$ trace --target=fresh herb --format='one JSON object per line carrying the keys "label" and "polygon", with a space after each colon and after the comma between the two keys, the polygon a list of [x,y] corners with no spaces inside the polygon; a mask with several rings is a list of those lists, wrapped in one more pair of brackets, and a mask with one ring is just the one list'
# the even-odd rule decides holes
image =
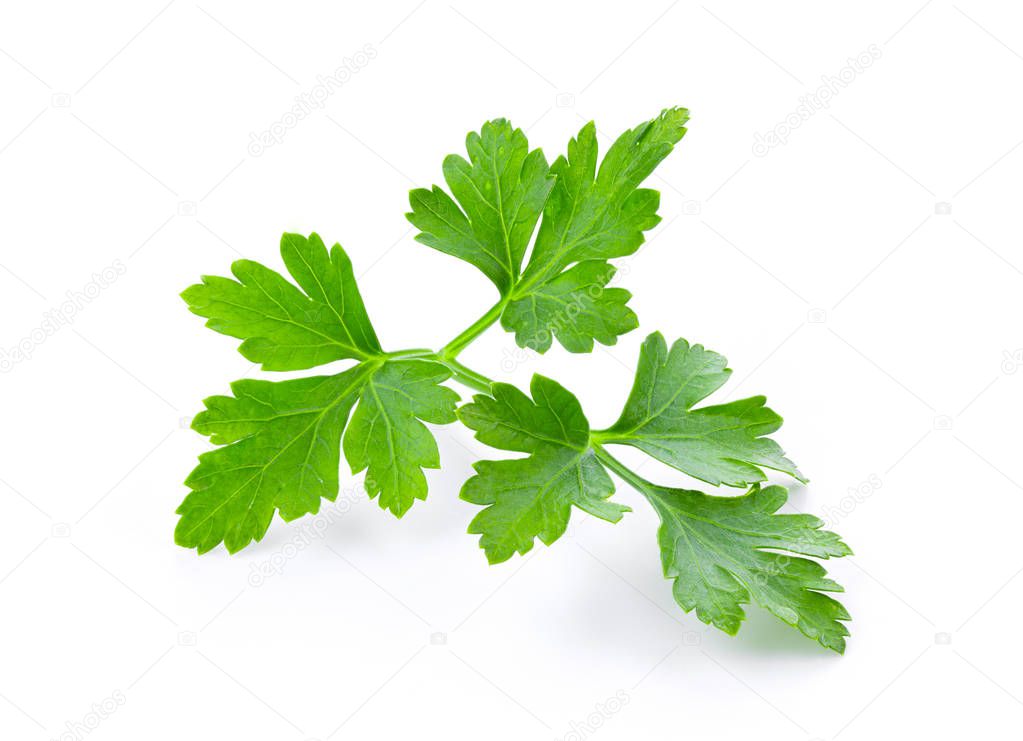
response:
{"label": "fresh herb", "polygon": [[[607,286],[616,271],[608,260],[633,254],[658,222],[659,193],[639,187],[684,135],[688,112],[675,107],[621,135],[599,161],[595,125],[589,122],[552,165],[506,119],[493,120],[466,138],[467,159],[451,154],[442,164],[446,186],[411,191],[409,221],[420,230],[416,240],[476,266],[498,289],[499,301],[440,350],[382,350],[344,250],[336,244],[329,251],[319,236],[283,235],[280,254],[293,281],[257,263],[241,259],[232,266],[234,279],[208,276],[182,294],[190,308],[218,332],[240,339],[239,352],[268,371],[303,370],[345,359],[356,363],[339,374],[281,381],[241,380],[231,385],[232,396],[210,396],[192,426],[218,447],[203,454],[186,483],[192,490],[179,508],[175,542],[203,553],[222,543],[232,553],[263,537],[277,511],[286,522],[319,510],[321,500],[337,498],[341,450],[353,473],[364,471],[367,494],[399,518],[428,493],[424,469],[441,466],[436,441],[426,424],[464,423],[484,444],[525,457],[478,462],[460,497],[481,507],[469,526],[491,564],[528,552],[537,539],[549,546],[565,533],[574,508],[613,523],[631,510],[614,502],[612,473],[641,493],[659,515],[661,563],[680,607],[732,635],[745,617],[742,606],[754,601],[829,649],[844,652],[848,612],[826,593],[842,591],[815,560],[849,555],[850,549],[815,516],[777,513],[788,497],[784,487],[764,484],[769,470],[807,481],[771,436],[783,422],[761,396],[715,405],[700,404],[726,383],[731,373],[723,356],[679,339],[670,348],[658,332],[649,336],[641,348],[635,383],[618,422],[594,431],[575,396],[555,381],[536,374],[527,393],[468,368],[457,360],[462,350],[496,322],[515,334],[517,344],[543,354],[555,338],[570,353],[591,352],[595,341],[608,345],[639,325],[625,289]],[[699,481],[749,490],[739,496],[719,496],[654,484],[637,475],[607,451],[613,445],[629,445]],[[450,379],[480,393],[462,407]]]}

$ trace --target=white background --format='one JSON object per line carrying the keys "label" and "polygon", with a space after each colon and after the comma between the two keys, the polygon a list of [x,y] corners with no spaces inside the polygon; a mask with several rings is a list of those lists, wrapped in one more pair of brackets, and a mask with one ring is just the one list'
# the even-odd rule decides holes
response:
{"label": "white background", "polygon": [[[522,739],[855,739],[992,735],[1023,720],[1018,622],[1023,606],[1019,412],[1023,397],[1023,253],[1020,242],[1023,13],[1003,2],[856,3],[530,2],[248,3],[160,1],[128,3],[5,3],[0,11],[0,348],[26,343],[32,355],[0,375],[0,637],[0,735],[6,739],[381,739],[402,737]],[[493,289],[472,267],[417,244],[404,216],[409,188],[439,182],[441,160],[488,117],[507,116],[553,159],[587,119],[608,138],[676,103],[692,109],[691,131],[649,184],[662,191],[662,222],[640,254],[619,262],[643,328],[588,356],[517,357],[511,336],[493,328],[463,358],[486,374],[525,383],[534,370],[556,377],[577,393],[595,426],[612,422],[628,391],[639,342],[655,328],[726,353],[736,376],[718,400],[763,392],[787,420],[777,438],[813,481],[792,493],[794,507],[831,518],[857,555],[828,565],[854,618],[847,655],[832,655],[756,607],[735,639],[678,610],[659,569],[653,512],[622,484],[617,496],[636,510],[616,527],[575,514],[569,537],[491,568],[465,528],[476,510],[456,497],[474,459],[493,455],[458,426],[436,429],[445,468],[430,473],[430,497],[399,522],[365,498],[350,475],[325,519],[273,524],[264,541],[231,558],[222,549],[199,558],[171,542],[181,483],[208,442],[186,427],[202,400],[241,376],[265,377],[235,351],[236,341],[207,331],[176,295],[203,273],[224,274],[240,255],[278,267],[281,231],[317,232],[349,250],[378,333],[388,349],[442,344],[493,303]],[[280,120],[299,96],[369,43],[377,56],[278,143],[253,157],[249,136]],[[815,90],[873,44],[881,56],[763,157],[752,152],[756,134],[773,130]],[[52,335],[33,334],[73,291],[95,293]],[[679,484],[683,478],[649,463],[643,475]],[[124,272],[100,291],[90,286],[109,267]],[[278,570],[257,585],[251,575],[271,564]]]}

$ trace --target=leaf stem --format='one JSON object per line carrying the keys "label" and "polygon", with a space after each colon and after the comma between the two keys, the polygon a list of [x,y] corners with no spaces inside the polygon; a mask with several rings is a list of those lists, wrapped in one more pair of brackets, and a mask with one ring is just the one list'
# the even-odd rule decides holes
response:
{"label": "leaf stem", "polygon": [[470,368],[452,358],[446,358],[441,353],[425,348],[420,349],[412,349],[389,352],[381,356],[387,360],[403,360],[420,359],[440,363],[451,371],[453,379],[474,390],[489,393],[494,381],[481,373]]}
{"label": "leaf stem", "polygon": [[388,360],[393,360],[414,359],[421,358],[434,359],[437,353],[429,348],[416,348],[384,353],[384,358]]}
{"label": "leaf stem", "polygon": [[437,359],[452,371],[453,378],[466,386],[485,393],[490,393],[494,381],[482,374],[469,368],[463,364],[454,359],[446,360],[442,358]]}
{"label": "leaf stem", "polygon": [[639,492],[649,499],[649,491],[654,485],[637,474],[609,453],[602,445],[591,438],[591,446],[596,456],[606,467]]}
{"label": "leaf stem", "polygon": [[390,360],[413,359],[431,360],[445,365],[452,372],[452,378],[468,387],[489,394],[494,381],[483,374],[469,368],[456,360],[457,356],[473,341],[481,335],[499,319],[510,300],[510,296],[504,296],[484,314],[438,351],[427,349],[410,349],[384,353],[382,357]]}
{"label": "leaf stem", "polygon": [[446,361],[453,361],[458,355],[463,350],[474,340],[499,319],[510,299],[506,295],[482,316],[457,336],[441,348],[437,354]]}

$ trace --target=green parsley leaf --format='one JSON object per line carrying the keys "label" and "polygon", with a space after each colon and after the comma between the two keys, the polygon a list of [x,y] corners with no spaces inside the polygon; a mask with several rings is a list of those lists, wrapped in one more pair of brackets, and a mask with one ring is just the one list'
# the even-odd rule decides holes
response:
{"label": "green parsley leaf", "polygon": [[753,487],[746,495],[735,497],[714,497],[695,491],[662,487],[646,483],[642,490],[662,520],[658,535],[665,577],[673,580],[674,599],[687,612],[695,610],[699,619],[734,636],[745,616],[742,605],[753,601],[822,645],[842,654],[848,630],[842,622],[851,618],[841,603],[821,592],[841,592],[843,587],[827,577],[824,567],[814,561],[787,554],[800,554],[823,558],[851,555],[851,550],[836,534],[820,529],[823,524],[817,517],[801,514],[775,514],[788,498],[783,486]]}
{"label": "green parsley leaf", "polygon": [[[537,539],[549,546],[566,531],[574,508],[615,523],[630,509],[612,501],[614,473],[644,495],[661,519],[658,535],[663,569],[680,607],[732,635],[745,619],[744,605],[755,602],[828,648],[843,653],[849,613],[827,593],[843,591],[816,560],[849,555],[850,549],[815,516],[778,513],[788,497],[782,486],[760,486],[772,469],[806,481],[771,436],[783,422],[761,396],[710,406],[697,406],[726,383],[731,373],[723,356],[679,339],[670,349],[661,334],[650,335],[642,346],[634,385],[619,420],[610,428],[593,431],[576,397],[551,379],[534,375],[528,395],[458,362],[459,353],[497,321],[514,333],[517,344],[544,353],[556,340],[570,352],[591,352],[595,342],[609,345],[638,325],[627,290],[609,286],[616,269],[608,261],[637,251],[658,217],[659,193],[640,186],[686,133],[687,110],[674,107],[622,134],[599,160],[596,126],[589,122],[552,166],[504,119],[492,120],[466,138],[468,159],[451,154],[443,165],[448,192],[436,186],[411,192],[408,218],[420,231],[417,240],[473,264],[496,285],[501,300],[440,349],[382,350],[368,317],[348,258],[338,244],[329,251],[318,236],[283,235],[280,252],[292,279],[250,260],[233,263],[234,279],[207,276],[181,295],[213,330],[242,340],[240,352],[267,370],[299,370],[349,358],[355,367],[335,375],[276,382],[245,380],[232,384],[232,395],[210,397],[192,425],[219,447],[202,455],[186,483],[191,490],[179,508],[175,542],[205,553],[221,543],[232,553],[263,537],[276,511],[287,521],[319,510],[321,499],[337,499],[342,450],[354,474],[364,471],[367,494],[399,518],[427,495],[426,468],[440,468],[437,443],[427,425],[463,421],[483,443],[524,457],[477,461],[459,496],[481,507],[469,526],[491,564],[531,551]],[[722,497],[649,483],[611,455],[604,445],[628,444],[691,476],[718,486],[751,487],[742,496]],[[443,384],[451,378],[482,393],[456,411],[459,396]]]}
{"label": "green parsley leaf", "polygon": [[[193,489],[177,512],[182,516],[174,535],[178,543],[205,552],[223,541],[231,552],[262,538],[276,509],[286,521],[318,510],[320,498],[336,498],[342,433],[346,458],[355,474],[368,468],[365,485],[370,496],[399,517],[428,492],[422,467],[440,467],[436,441],[421,421],[442,424],[454,422],[458,393],[439,385],[452,374],[443,364],[422,359],[402,359],[383,353],[362,302],[349,259],[338,244],[329,253],[319,236],[283,235],[280,254],[298,287],[274,271],[252,261],[238,261],[231,267],[238,281],[210,276],[183,293],[193,312],[209,318],[208,327],[243,340],[241,353],[270,370],[293,370],[347,358],[363,359],[359,365],[339,375],[279,382],[242,380],[232,386],[234,397],[211,397],[192,426],[223,447],[205,454],[186,482]],[[346,433],[344,426],[358,401]]]}
{"label": "green parsley leaf", "polygon": [[206,326],[220,333],[244,340],[238,350],[250,361],[261,363],[264,370],[280,371],[306,369],[341,359],[365,359],[379,354],[381,349],[367,314],[355,281],[350,260],[338,243],[329,252],[316,233],[307,238],[296,234],[285,234],[281,241],[281,256],[301,290],[278,273],[250,260],[238,260],[231,267],[236,280],[204,275],[202,283],[191,286],[181,294],[192,312],[208,319]]}
{"label": "green parsley leaf", "polygon": [[609,263],[597,260],[590,260],[579,263],[552,279],[538,286],[527,298],[511,302],[504,311],[502,320],[505,326],[515,332],[517,345],[542,353],[549,349],[555,334],[565,349],[575,353],[592,352],[594,340],[606,345],[615,345],[618,336],[638,327],[638,319],[632,310],[625,305],[632,295],[623,288],[604,288],[617,271]]}
{"label": "green parsley leaf", "polygon": [[807,481],[776,442],[766,437],[780,428],[783,418],[765,406],[766,398],[759,396],[714,406],[692,408],[723,385],[731,374],[725,357],[680,339],[669,350],[661,333],[653,333],[645,341],[641,349],[634,385],[621,416],[613,426],[597,434],[601,442],[630,445],[691,476],[711,484],[739,487],[766,480],[765,468],[786,473],[803,482]]}
{"label": "green parsley leaf", "polygon": [[[550,169],[557,181],[548,198],[530,261],[511,295],[511,301],[502,318],[502,327],[515,332],[518,345],[544,351],[550,346],[549,335],[554,334],[569,352],[592,351],[592,342],[579,342],[579,336],[595,339],[603,344],[614,344],[618,335],[637,326],[634,320],[624,319],[620,311],[628,295],[593,303],[589,311],[577,314],[578,322],[553,301],[538,301],[536,297],[564,292],[564,287],[549,287],[567,267],[577,262],[626,256],[635,252],[645,240],[643,232],[658,224],[659,193],[639,187],[686,133],[687,109],[674,108],[663,111],[658,117],[623,133],[611,146],[597,169],[598,150],[595,125],[590,121],[569,144],[567,157],[559,157]],[[596,333],[594,325],[603,330],[613,329]]]}
{"label": "green parsley leaf", "polygon": [[478,439],[493,447],[530,453],[528,458],[496,461],[480,461],[473,465],[478,474],[467,481],[460,494],[461,499],[486,507],[472,521],[468,532],[481,535],[480,543],[490,564],[505,561],[515,553],[526,554],[533,546],[536,537],[549,546],[564,533],[569,523],[572,505],[609,522],[617,522],[630,508],[606,501],[615,490],[612,481],[589,447],[589,425],[575,396],[554,381],[535,374],[531,384],[532,400],[512,385],[494,383],[491,396],[476,395],[472,403],[459,408],[459,418],[476,433]]}
{"label": "green parsley leaf", "polygon": [[185,482],[192,490],[177,511],[182,516],[174,533],[177,544],[207,552],[222,541],[232,553],[263,537],[276,509],[286,521],[318,511],[321,497],[333,501],[337,496],[341,444],[354,474],[368,468],[364,486],[371,498],[379,496],[379,504],[401,518],[416,499],[426,499],[427,485],[421,468],[440,468],[436,439],[420,420],[437,424],[454,423],[458,393],[439,385],[451,375],[442,364],[421,360],[367,361],[335,376],[314,377],[278,382],[245,379],[232,384],[233,395],[207,398],[205,411],[196,416],[192,427],[222,447],[200,455],[200,463]]}
{"label": "green parsley leaf", "polygon": [[441,364],[422,360],[388,361],[370,376],[362,389],[359,405],[352,417],[344,438],[344,452],[355,474],[367,468],[366,488],[371,498],[379,496],[379,505],[401,518],[417,499],[425,500],[427,492],[427,484],[422,468],[440,468],[439,452],[433,436],[420,420],[436,424],[446,424],[456,421],[455,406],[460,398],[456,392],[439,384],[450,377],[450,371]]}
{"label": "green parsley leaf", "polygon": [[470,132],[465,142],[470,161],[456,155],[448,155],[443,164],[444,178],[458,203],[439,187],[413,190],[410,194],[411,212],[405,215],[422,232],[415,238],[422,243],[475,265],[495,284],[502,295],[506,294],[517,280],[526,248],[553,182],[542,150],[529,150],[526,135],[504,119],[496,119],[483,125],[481,133]]}
{"label": "green parsley leaf", "polygon": [[[658,224],[659,193],[639,187],[686,133],[687,109],[673,108],[619,136],[598,166],[596,127],[591,121],[569,144],[567,157],[559,157],[549,171],[541,150],[529,150],[526,136],[503,118],[486,123],[479,134],[469,133],[466,144],[469,160],[453,154],[444,160],[444,175],[454,199],[439,187],[411,191],[409,221],[421,231],[416,240],[475,265],[496,285],[503,298],[501,326],[515,333],[517,344],[545,353],[555,337],[570,352],[592,352],[594,341],[614,345],[618,336],[639,326],[634,313],[625,306],[631,295],[623,289],[605,287],[615,271],[604,261],[634,253],[644,241],[643,232]],[[543,216],[526,270],[519,278],[522,260],[542,209]]]}
{"label": "green parsley leaf", "polygon": [[369,371],[363,364],[337,375],[275,382],[243,379],[232,384],[233,396],[214,396],[205,400],[206,410],[196,416],[191,427],[222,447],[200,455],[199,464],[185,482],[193,490],[177,509],[180,518],[175,531],[175,543],[205,553],[223,541],[232,553],[263,537],[276,509],[286,521],[318,511],[321,497],[333,501],[337,494],[341,432]]}

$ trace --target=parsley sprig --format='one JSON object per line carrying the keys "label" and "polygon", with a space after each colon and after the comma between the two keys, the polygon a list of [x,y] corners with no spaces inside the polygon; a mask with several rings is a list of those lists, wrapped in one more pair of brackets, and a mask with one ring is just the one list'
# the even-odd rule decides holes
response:
{"label": "parsley sprig", "polygon": [[[338,243],[329,249],[318,235],[284,234],[280,253],[290,278],[256,262],[241,259],[232,265],[233,278],[207,276],[181,295],[214,331],[240,339],[239,352],[268,371],[303,370],[345,360],[355,362],[341,373],[279,381],[245,379],[231,384],[231,396],[210,396],[192,426],[218,447],[204,453],[186,483],[191,490],[179,508],[175,542],[203,554],[221,544],[233,553],[264,537],[276,511],[286,522],[318,511],[321,500],[338,496],[341,452],[354,475],[365,470],[366,493],[399,518],[428,493],[425,469],[441,467],[437,444],[428,426],[461,422],[488,446],[523,456],[477,462],[459,496],[480,508],[469,527],[492,564],[529,552],[537,539],[549,546],[565,533],[574,508],[613,523],[631,510],[613,501],[614,475],[642,494],[661,520],[658,538],[663,569],[679,606],[731,635],[739,631],[746,603],[755,602],[829,649],[844,652],[848,612],[827,593],[842,591],[816,560],[849,555],[849,548],[817,518],[803,514],[777,514],[788,498],[784,487],[766,483],[768,470],[807,481],[772,438],[783,422],[761,396],[720,404],[703,404],[732,374],[723,356],[680,338],[670,345],[656,332],[642,344],[634,385],[619,419],[606,429],[592,429],[576,396],[552,379],[535,375],[528,393],[462,365],[458,356],[479,336],[497,323],[514,334],[518,345],[544,354],[556,339],[568,352],[586,353],[639,326],[626,289],[608,286],[616,270],[609,261],[635,252],[658,221],[659,193],[640,186],[685,134],[688,111],[674,107],[622,134],[599,159],[595,125],[587,123],[551,166],[540,149],[530,149],[525,133],[500,118],[466,137],[467,158],[450,154],[442,164],[446,186],[412,190],[407,218],[419,231],[417,241],[474,265],[496,286],[499,301],[440,349],[384,350],[373,328],[347,255]],[[739,496],[721,496],[655,484],[637,475],[609,452],[612,446],[630,446],[705,484],[743,489]],[[447,382],[455,381],[478,393],[465,405]]]}

